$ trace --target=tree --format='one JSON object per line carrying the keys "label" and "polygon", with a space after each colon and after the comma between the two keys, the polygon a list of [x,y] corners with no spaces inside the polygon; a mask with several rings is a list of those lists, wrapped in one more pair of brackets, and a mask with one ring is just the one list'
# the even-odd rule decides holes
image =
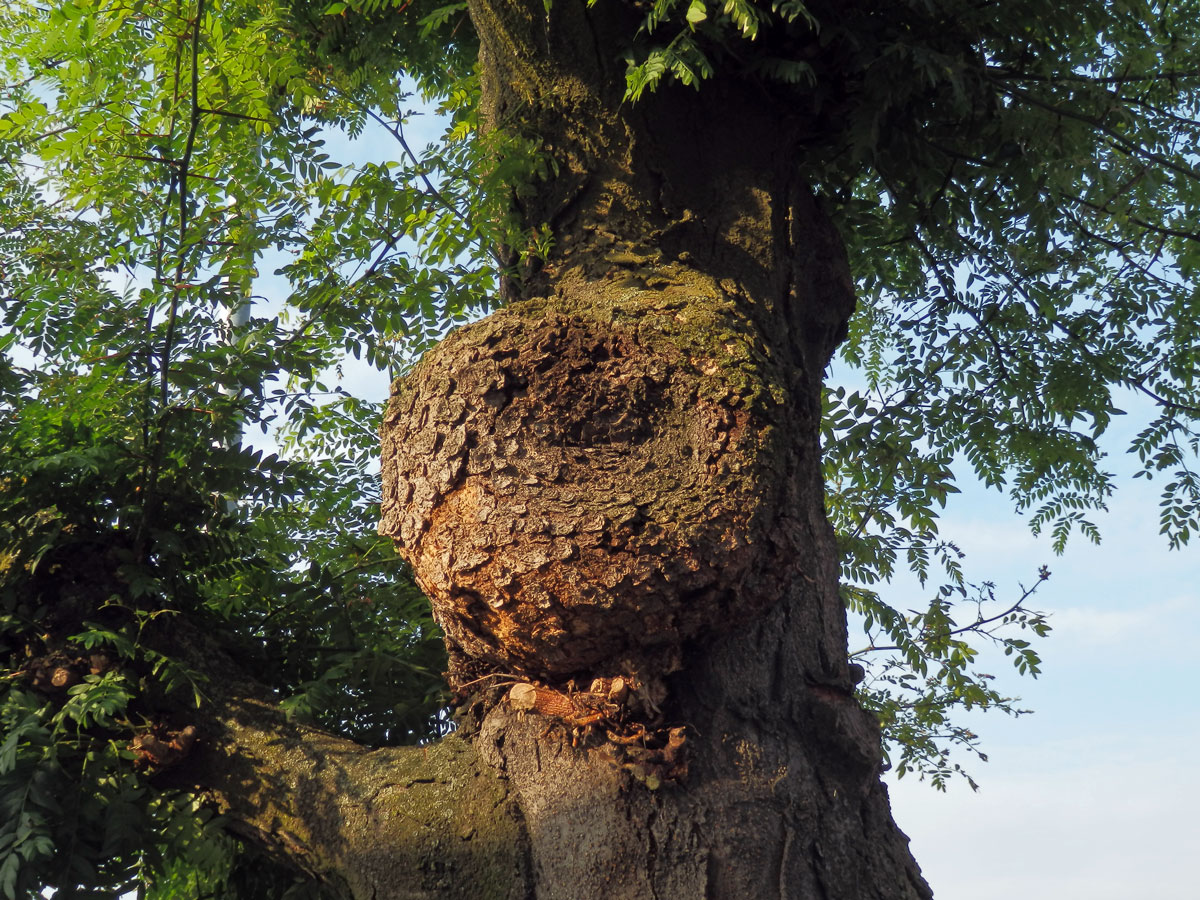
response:
{"label": "tree", "polygon": [[[8,671],[0,711],[0,894],[102,895],[138,883],[146,896],[661,896],[929,897],[879,784],[881,719],[902,763],[944,778],[942,724],[953,705],[1008,705],[971,667],[972,641],[994,635],[1026,670],[1038,659],[1019,631],[1047,627],[1023,602],[959,625],[952,604],[970,594],[953,546],[936,531],[959,457],[1062,543],[1112,491],[1097,444],[1126,388],[1152,399],[1158,412],[1134,444],[1148,475],[1168,470],[1162,528],[1179,545],[1197,528],[1197,234],[1195,11],[1178,4],[876,3],[490,2],[446,6],[209,0],[121,5],[81,0],[45,9],[19,2],[0,19],[9,41],[0,135],[5,327],[0,640]],[[406,372],[383,416],[383,488],[376,507],[366,485],[377,411],[324,384],[345,352]],[[286,251],[287,304],[229,331],[230,292],[272,248]],[[373,120],[393,133],[400,161],[343,171],[322,151],[320,124],[359,130]],[[397,71],[450,116],[448,141],[415,154]],[[902,560],[925,578],[945,572],[927,611],[905,617],[874,592]],[[847,651],[846,605],[895,646],[863,690]],[[241,423],[285,424],[288,462],[228,442]],[[413,582],[425,590],[445,639],[458,731],[444,738],[438,638]],[[838,347],[864,386],[828,388],[825,372]],[[452,334],[409,367],[445,326],[486,305],[503,307]]]}

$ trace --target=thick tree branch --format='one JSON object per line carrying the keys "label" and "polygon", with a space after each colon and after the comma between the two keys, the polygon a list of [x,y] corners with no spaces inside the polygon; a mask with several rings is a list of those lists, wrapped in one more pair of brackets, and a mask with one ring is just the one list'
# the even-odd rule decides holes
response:
{"label": "thick tree branch", "polygon": [[484,762],[461,736],[453,735],[427,746],[371,748],[288,719],[270,694],[237,666],[217,637],[180,617],[174,618],[170,634],[162,636],[177,657],[205,678],[205,707],[190,713],[200,735],[186,760],[163,777],[207,797],[229,821],[229,830],[289,867],[321,881],[353,900],[397,900],[424,897],[511,900],[528,896],[527,843],[519,813],[502,776]]}
{"label": "thick tree branch", "polygon": [[187,775],[204,789],[233,824],[230,829],[282,861],[356,898],[515,898],[525,896],[526,873],[521,828],[504,782],[479,760],[471,746],[454,735],[430,746],[371,749],[287,720],[276,708],[260,700],[230,697],[214,715],[211,737],[198,743]]}

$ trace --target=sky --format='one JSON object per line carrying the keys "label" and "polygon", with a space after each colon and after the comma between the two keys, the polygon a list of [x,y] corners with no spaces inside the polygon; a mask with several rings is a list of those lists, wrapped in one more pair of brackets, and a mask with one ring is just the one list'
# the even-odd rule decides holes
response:
{"label": "sky", "polygon": [[[1037,681],[995,668],[1001,689],[1017,694],[1034,714],[1016,719],[987,714],[969,717],[990,761],[969,767],[981,788],[976,794],[960,781],[941,794],[911,778],[888,778],[894,813],[937,897],[953,900],[1074,900],[1128,900],[1135,897],[1187,900],[1197,897],[1195,862],[1200,843],[1200,772],[1191,757],[1200,741],[1200,706],[1195,697],[1196,656],[1200,641],[1200,546],[1169,552],[1157,522],[1158,482],[1125,481],[1098,522],[1104,539],[1098,548],[1076,537],[1061,557],[1054,556],[1047,538],[1035,539],[1001,494],[964,484],[964,495],[953,498],[942,527],[962,545],[972,571],[1012,591],[1043,563],[1053,572],[1034,597],[1033,606],[1051,613],[1052,634],[1039,644],[1045,665]],[[1130,469],[1120,449],[1114,447],[1111,469]],[[902,606],[904,586],[898,586],[891,602]]]}

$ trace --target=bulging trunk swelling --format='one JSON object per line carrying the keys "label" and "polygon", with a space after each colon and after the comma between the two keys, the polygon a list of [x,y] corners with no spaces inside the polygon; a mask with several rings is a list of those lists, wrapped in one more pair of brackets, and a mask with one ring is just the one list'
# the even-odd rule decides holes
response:
{"label": "bulging trunk swelling", "polygon": [[685,642],[760,612],[822,566],[806,550],[829,535],[819,515],[805,514],[819,504],[815,447],[794,427],[790,379],[733,295],[687,265],[665,264],[646,270],[647,284],[626,284],[621,272],[595,281],[575,271],[555,280],[553,295],[520,300],[483,322],[456,332],[396,389],[385,419],[384,532],[395,536],[428,593],[455,652],[456,679],[466,682],[492,669],[551,680],[661,674],[677,669]]}
{"label": "bulging trunk swelling", "polygon": [[[383,533],[392,535],[430,596],[451,650],[451,680],[474,714],[466,734],[479,756],[506,779],[523,828],[530,895],[545,898],[919,898],[931,896],[888,809],[876,724],[854,701],[833,534],[824,515],[819,446],[821,377],[855,302],[843,242],[796,172],[805,129],[751,86],[719,83],[702,93],[663,91],[644,104],[623,104],[614,36],[629,28],[621,5],[476,1],[471,11],[481,38],[486,111],[492,124],[532,133],[560,166],[556,181],[524,186],[513,201],[529,225],[549,225],[555,241],[550,256],[512,285],[507,308],[452,335],[394,388],[384,424]],[[569,709],[576,684],[602,691],[616,678],[635,689],[630,698]],[[505,686],[530,683],[569,708],[502,702]]]}

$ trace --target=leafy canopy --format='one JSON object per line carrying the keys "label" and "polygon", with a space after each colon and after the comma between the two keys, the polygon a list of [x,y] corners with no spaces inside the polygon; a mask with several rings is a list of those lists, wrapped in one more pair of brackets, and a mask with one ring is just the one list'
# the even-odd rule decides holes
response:
{"label": "leafy canopy", "polygon": [[[309,888],[250,858],[142,746],[180,739],[193,709],[215,690],[189,661],[197,628],[229,647],[294,715],[372,744],[428,739],[441,731],[441,648],[423,600],[374,528],[377,403],[357,399],[338,380],[349,360],[394,375],[449,327],[489,308],[496,261],[539,242],[505,220],[506,184],[546,177],[540,148],[477,130],[476,36],[460,3],[304,0],[11,0],[0,12],[0,646],[0,897],[33,897],[46,885],[102,895],[140,885],[150,897],[302,895]],[[1088,517],[1113,491],[1099,441],[1131,391],[1155,411],[1131,446],[1145,477],[1163,476],[1162,530],[1176,547],[1197,531],[1198,234],[1198,3],[909,0],[889,4],[654,0],[626,46],[628,98],[720,78],[753,78],[785,108],[806,110],[821,127],[797,165],[834,209],[850,247],[861,300],[838,366],[852,375],[826,393],[825,458],[829,511],[843,543],[845,600],[868,626],[863,699],[881,715],[894,762],[942,783],[957,767],[951,748],[976,749],[974,735],[952,717],[962,706],[1018,710],[975,665],[981,647],[996,641],[1023,672],[1039,670],[1029,638],[1049,627],[1021,596],[999,600],[990,584],[972,588],[937,515],[955,489],[955,464],[1002,489],[1060,549],[1073,531],[1099,539]],[[928,585],[928,608],[905,612],[887,605],[884,585],[906,567]],[[342,135],[389,143],[382,162],[348,163],[331,152]],[[411,139],[420,109],[437,109],[446,131],[426,147]],[[242,433],[276,431],[280,455],[255,450]]]}

